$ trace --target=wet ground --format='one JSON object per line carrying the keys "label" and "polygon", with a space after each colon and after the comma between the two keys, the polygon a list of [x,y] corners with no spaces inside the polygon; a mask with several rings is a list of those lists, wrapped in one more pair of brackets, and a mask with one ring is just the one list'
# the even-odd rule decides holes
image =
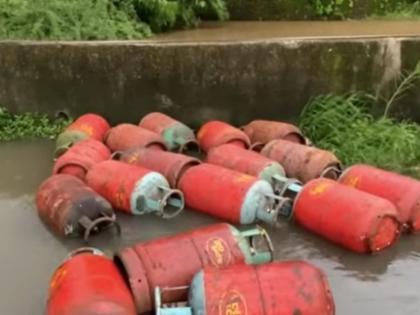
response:
{"label": "wet ground", "polygon": [[[78,240],[63,241],[53,236],[38,218],[33,203],[34,193],[40,182],[50,174],[53,143],[43,140],[0,144],[0,211],[1,215],[0,234],[1,261],[0,266],[0,300],[1,314],[14,315],[39,315],[43,314],[49,277],[56,267],[69,251],[84,244]],[[420,237],[403,237],[397,246],[377,256],[370,257],[361,256],[345,251],[294,226],[285,223],[280,230],[268,230],[276,246],[276,260],[305,259],[322,268],[328,275],[337,306],[337,315],[418,315],[420,308]],[[123,238],[117,238],[110,232],[92,239],[94,245],[101,248],[110,254],[117,249],[135,242],[173,233],[215,222],[213,218],[187,211],[180,216],[170,221],[163,221],[155,217],[132,217],[123,215],[119,217],[123,227]]]}
{"label": "wet ground", "polygon": [[152,41],[166,41],[202,42],[225,41],[261,41],[285,38],[338,38],[342,39],[355,38],[400,36],[405,37],[416,36],[420,36],[420,21],[350,21],[324,22],[320,21],[316,22],[284,21],[262,22],[227,22],[223,23],[215,22],[211,22],[203,23],[200,28],[195,29],[171,32],[159,35]]}

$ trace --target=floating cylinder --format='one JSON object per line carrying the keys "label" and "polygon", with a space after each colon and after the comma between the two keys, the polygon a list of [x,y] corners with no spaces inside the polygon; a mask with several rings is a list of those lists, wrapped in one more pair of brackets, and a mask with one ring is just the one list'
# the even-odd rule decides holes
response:
{"label": "floating cylinder", "polygon": [[64,153],[67,149],[75,143],[85,139],[94,139],[99,141],[103,141],[105,134],[109,131],[110,127],[109,123],[101,116],[96,114],[89,113],[81,116],[77,119],[64,130],[57,138],[56,143],[56,147],[55,156],[57,157]]}
{"label": "floating cylinder", "polygon": [[223,144],[230,143],[246,149],[250,147],[251,143],[247,135],[241,130],[221,121],[210,121],[203,125],[200,129],[197,134],[197,139],[199,143],[201,149],[206,152],[212,148]]}
{"label": "floating cylinder", "polygon": [[189,167],[200,164],[202,162],[195,158],[181,154],[146,148],[137,148],[122,152],[115,156],[121,161],[129,164],[141,166],[157,172],[163,175],[168,181],[171,187],[176,188],[178,187],[178,182],[182,175]]}
{"label": "floating cylinder", "polygon": [[261,147],[271,141],[279,139],[293,142],[301,144],[306,144],[306,140],[301,131],[298,127],[292,124],[277,121],[261,120],[255,120],[244,126],[241,128],[250,139],[253,147]]}
{"label": "floating cylinder", "polygon": [[92,139],[87,139],[79,142],[70,147],[67,151],[56,160],[53,170],[53,174],[65,174],[72,175],[84,180],[87,172],[94,164],[110,159],[111,153],[107,147],[102,142]]}
{"label": "floating cylinder", "polygon": [[105,143],[113,152],[118,151],[123,151],[138,147],[145,147],[162,150],[166,150],[166,146],[163,139],[160,135],[156,133],[141,127],[131,124],[121,124],[114,127],[109,131],[105,137]]}
{"label": "floating cylinder", "polygon": [[[191,167],[184,173],[179,182],[178,188],[184,193],[186,205],[190,208],[225,220],[231,223],[238,224],[250,224],[261,221],[274,225],[278,225],[279,211],[284,207],[287,200],[279,197],[275,196],[272,187],[265,181],[259,180],[255,177],[218,166],[205,163],[203,164]],[[280,203],[276,207],[276,201]]]}
{"label": "floating cylinder", "polygon": [[189,308],[167,305],[163,307],[161,297],[172,289],[156,289],[157,314],[162,315],[176,314],[180,315],[201,314],[212,315],[231,314],[246,315],[244,314],[263,315],[275,314],[280,315],[335,315],[335,305],[328,281],[324,273],[314,266],[302,261],[290,261],[286,262],[277,262],[261,265],[233,265],[220,270],[208,266],[194,276],[189,291]]}
{"label": "floating cylinder", "polygon": [[184,124],[162,113],[158,112],[153,112],[143,117],[139,124],[140,127],[150,130],[158,134],[163,138],[166,145],[169,150],[174,151],[182,152],[189,148],[198,148],[198,144],[193,130]]}
{"label": "floating cylinder", "polygon": [[296,189],[297,185],[293,183],[293,189],[296,193],[292,215],[294,220],[304,228],[344,247],[359,253],[372,253],[381,251],[395,243],[398,239],[400,228],[397,210],[393,204],[387,200],[341,184],[329,179],[322,178],[312,180],[300,189]]}
{"label": "floating cylinder", "polygon": [[50,281],[49,294],[46,315],[136,315],[136,308],[131,294],[128,288],[114,263],[101,252],[98,249],[84,248],[78,250],[70,255],[68,259],[56,270]]}
{"label": "floating cylinder", "polygon": [[86,179],[87,184],[111,203],[113,207],[128,213],[136,215],[141,215],[149,213],[153,213],[164,218],[171,218],[179,214],[184,209],[184,201],[182,192],[174,189],[170,189],[168,182],[161,174],[139,166],[131,165],[117,161],[109,160],[94,165],[88,172]]}
{"label": "floating cylinder", "polygon": [[333,153],[313,147],[303,145],[284,140],[274,140],[265,145],[261,152],[261,154],[281,164],[284,168],[287,176],[291,178],[295,178],[305,183],[313,179],[320,177],[324,177],[333,179],[337,179],[341,171],[341,163]]}
{"label": "floating cylinder", "polygon": [[110,204],[103,198],[95,192],[79,179],[73,176],[65,174],[51,176],[40,185],[36,197],[36,203],[39,215],[43,222],[53,229],[56,233],[62,236],[78,236],[83,235],[86,241],[92,232],[95,233],[103,230],[114,224],[119,231],[119,226],[115,223],[116,218],[113,210]]}
{"label": "floating cylinder", "polygon": [[404,224],[404,230],[407,232],[420,232],[420,182],[412,178],[366,165],[355,165],[345,170],[340,178],[339,182],[345,185],[350,186],[374,195],[387,199],[395,205],[398,211],[400,221]]}
{"label": "floating cylinder", "polygon": [[[270,239],[265,230],[259,227],[241,232],[229,224],[222,223],[208,226],[168,237],[141,243],[123,250],[116,255],[115,260],[125,273],[135,299],[138,313],[142,314],[150,311],[154,308],[153,297],[155,287],[168,287],[189,285],[194,275],[205,266],[213,266],[217,268],[224,268],[229,265],[244,263],[251,264],[258,264],[268,262],[273,259],[273,249]],[[164,302],[178,301],[187,297],[187,291],[164,295]],[[266,248],[254,247],[258,239],[264,240]]]}
{"label": "floating cylinder", "polygon": [[229,144],[225,144],[213,148],[207,153],[206,162],[212,164],[217,165],[243,173],[257,177],[270,183],[275,190],[279,180],[283,181],[285,174],[283,167],[279,163],[257,153],[252,151],[243,149],[235,145]]}

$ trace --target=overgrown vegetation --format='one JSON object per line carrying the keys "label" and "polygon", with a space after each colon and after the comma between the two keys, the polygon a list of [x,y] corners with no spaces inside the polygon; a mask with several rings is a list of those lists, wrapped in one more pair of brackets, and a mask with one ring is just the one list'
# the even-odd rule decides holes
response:
{"label": "overgrown vegetation", "polygon": [[71,122],[64,119],[51,120],[45,114],[27,113],[20,115],[13,115],[4,108],[0,107],[0,141],[7,141],[25,138],[54,138]]}
{"label": "overgrown vegetation", "polygon": [[200,14],[208,12],[221,19],[225,19],[228,15],[224,0],[65,0],[0,0],[0,39],[5,39],[90,40],[123,39],[137,39],[149,36],[152,32],[158,32],[175,28],[186,27],[194,25],[198,22]]}
{"label": "overgrown vegetation", "polygon": [[399,20],[415,20],[420,19],[420,1],[412,1],[410,2],[404,2],[398,3],[394,9],[392,10],[386,11],[384,14],[380,15],[375,15],[371,17],[376,19]]}
{"label": "overgrown vegetation", "polygon": [[[331,150],[347,165],[358,163],[367,163],[380,167],[416,176],[420,175],[419,165],[420,157],[420,125],[407,121],[398,121],[388,116],[392,107],[413,85],[420,77],[420,63],[413,72],[402,76],[393,94],[389,99],[383,100],[366,93],[354,93],[347,95],[330,95],[315,97],[305,108],[300,117],[300,126],[305,134],[319,147]],[[383,113],[377,117],[372,114],[372,109],[382,105]]]}

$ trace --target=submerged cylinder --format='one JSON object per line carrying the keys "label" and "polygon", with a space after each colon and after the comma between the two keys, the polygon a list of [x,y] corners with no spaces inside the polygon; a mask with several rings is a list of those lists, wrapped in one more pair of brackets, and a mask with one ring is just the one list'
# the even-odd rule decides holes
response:
{"label": "submerged cylinder", "polygon": [[110,204],[102,197],[95,192],[79,179],[73,176],[65,174],[51,176],[40,185],[36,197],[36,203],[39,215],[43,222],[51,228],[58,234],[62,236],[84,236],[86,241],[90,234],[101,231],[114,224],[119,229],[115,222],[116,218],[113,210]]}
{"label": "submerged cylinder", "polygon": [[400,227],[397,210],[393,204],[387,200],[341,184],[329,179],[322,178],[313,180],[306,184],[296,196],[293,211],[293,218],[301,226],[319,235],[348,249],[361,253],[369,253],[378,252],[394,244],[398,238]]}
{"label": "submerged cylinder", "polygon": [[162,315],[177,314],[182,315],[193,314],[218,315],[222,314],[285,315],[335,315],[335,304],[326,275],[319,269],[308,263],[301,261],[288,261],[286,262],[277,262],[261,265],[233,265],[220,270],[209,267],[205,268],[194,276],[189,291],[189,304],[191,311],[174,306],[161,309],[161,305],[157,305],[158,313]]}
{"label": "submerged cylinder", "polygon": [[283,168],[279,163],[257,153],[252,151],[243,149],[237,146],[230,144],[226,144],[212,148],[208,153],[206,158],[206,162],[212,164],[217,165],[243,173],[257,177],[268,182],[275,188],[279,180],[284,178],[285,172]]}
{"label": "submerged cylinder", "polygon": [[283,140],[275,140],[270,142],[262,149],[261,154],[280,163],[284,168],[287,176],[291,178],[295,178],[305,183],[313,179],[320,177],[324,177],[333,179],[337,179],[339,176],[341,168],[341,163],[333,153],[313,147],[311,147]]}
{"label": "submerged cylinder", "polygon": [[157,172],[163,175],[168,181],[171,187],[177,188],[179,180],[183,174],[189,167],[200,164],[202,162],[195,158],[181,154],[146,148],[138,148],[122,152],[117,155],[118,159],[121,161],[129,164],[141,166]]}
{"label": "submerged cylinder", "polygon": [[105,137],[105,143],[113,152],[118,151],[123,151],[131,149],[138,147],[145,147],[162,150],[166,150],[166,146],[162,137],[158,134],[147,129],[131,124],[121,124],[114,127],[109,131]]}
{"label": "submerged cylinder", "polygon": [[99,141],[103,141],[106,133],[110,128],[109,124],[102,116],[95,114],[89,113],[81,116],[77,119],[64,130],[57,138],[56,143],[56,147],[55,156],[57,157],[64,153],[67,149],[75,143],[85,139],[94,139]]}
{"label": "submerged cylinder", "polygon": [[[123,250],[116,255],[115,260],[124,270],[134,296],[139,315],[154,309],[153,296],[154,287],[168,287],[189,285],[194,275],[205,266],[213,266],[217,268],[223,268],[227,266],[241,263],[256,264],[268,262],[273,259],[273,250],[270,239],[265,230],[259,227],[241,232],[229,224],[222,223],[208,226],[168,237],[141,243]],[[164,295],[164,302],[171,302],[186,299],[187,294],[185,291]],[[258,238],[263,238],[266,247],[262,250],[255,247]]]}
{"label": "submerged cylinder", "polygon": [[49,293],[46,315],[136,315],[136,310],[133,298],[119,271],[111,259],[107,258],[103,253],[96,249],[86,248],[78,250],[70,255],[68,259],[59,266],[53,275],[50,282]]}
{"label": "submerged cylinder", "polygon": [[174,189],[170,189],[168,182],[161,174],[139,166],[131,165],[117,161],[109,160],[94,165],[88,172],[86,179],[87,184],[93,189],[109,201],[115,208],[134,215],[141,215],[149,213],[153,213],[164,218],[171,218],[179,214],[184,209],[184,201],[182,192]]}
{"label": "submerged cylinder", "polygon": [[279,200],[274,194],[272,187],[265,181],[259,180],[255,177],[218,166],[204,163],[203,164],[189,168],[180,179],[179,184],[179,188],[184,194],[186,204],[189,208],[223,219],[235,224],[249,224],[261,221],[274,225],[278,225],[279,211],[275,206],[276,201]]}
{"label": "submerged cylinder", "polygon": [[247,135],[241,130],[221,121],[210,121],[203,125],[200,129],[197,134],[197,139],[199,143],[201,149],[205,152],[209,151],[212,148],[223,144],[230,143],[246,149],[250,147],[251,143]]}
{"label": "submerged cylinder", "polygon": [[387,199],[395,205],[398,211],[400,221],[404,224],[404,230],[407,232],[420,232],[420,182],[412,178],[366,165],[355,165],[345,170],[340,178],[339,182],[345,185],[350,186],[374,195]]}
{"label": "submerged cylinder", "polygon": [[162,113],[158,112],[153,112],[143,117],[139,124],[139,126],[152,131],[162,136],[166,145],[170,151],[175,151],[182,152],[191,147],[197,148],[198,144],[193,130],[184,124]]}
{"label": "submerged cylinder", "polygon": [[67,151],[56,160],[53,170],[53,174],[66,174],[75,176],[83,180],[85,177],[88,170],[95,164],[110,159],[111,153],[107,147],[102,142],[92,139],[88,139],[79,142],[70,147]]}
{"label": "submerged cylinder", "polygon": [[301,144],[306,144],[306,140],[301,131],[298,127],[292,124],[277,121],[261,120],[255,120],[244,126],[241,128],[250,139],[253,147],[260,145],[264,145],[271,141],[279,139],[293,142]]}

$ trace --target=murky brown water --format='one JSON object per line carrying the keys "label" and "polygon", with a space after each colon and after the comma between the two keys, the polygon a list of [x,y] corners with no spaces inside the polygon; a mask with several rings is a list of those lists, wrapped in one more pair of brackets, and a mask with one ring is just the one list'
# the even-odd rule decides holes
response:
{"label": "murky brown water", "polygon": [[348,38],[382,37],[397,36],[420,36],[420,21],[340,21],[334,22],[312,21],[308,22],[302,21],[249,21],[247,22],[207,22],[202,24],[200,28],[165,33],[155,37],[152,41],[178,41],[190,42],[235,41],[251,41],[255,40],[262,41],[270,39],[285,38],[339,38],[343,39]]}
{"label": "murky brown water", "polygon": [[[34,192],[41,181],[50,174],[53,144],[49,141],[29,141],[0,144],[0,209],[1,213],[0,234],[1,261],[0,266],[0,300],[1,314],[16,315],[39,315],[43,314],[49,277],[55,268],[70,250],[84,244],[78,240],[63,241],[53,236],[39,220],[33,205]],[[377,256],[367,257],[352,254],[298,228],[285,223],[280,230],[269,230],[276,247],[276,259],[305,259],[321,267],[328,275],[333,291],[337,307],[337,315],[418,315],[420,308],[420,237],[404,237],[397,246]],[[113,237],[112,232],[93,238],[93,245],[97,246],[109,253],[118,248],[138,241],[152,238],[215,222],[215,220],[206,216],[188,211],[172,221],[163,221],[155,217],[134,217],[119,215],[123,228],[123,238]]]}

